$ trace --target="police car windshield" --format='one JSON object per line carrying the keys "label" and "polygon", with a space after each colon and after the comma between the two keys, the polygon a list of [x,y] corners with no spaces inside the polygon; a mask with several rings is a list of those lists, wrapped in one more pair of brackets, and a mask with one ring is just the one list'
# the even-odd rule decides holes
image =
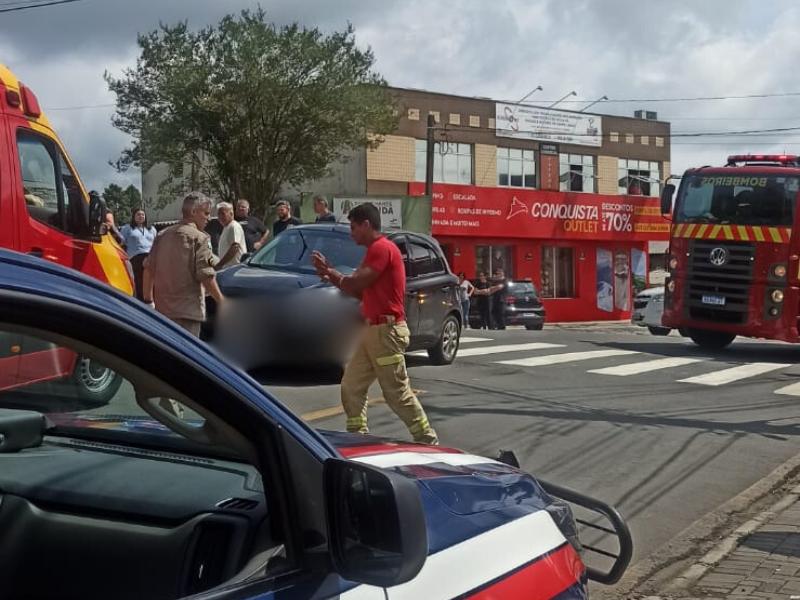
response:
{"label": "police car windshield", "polygon": [[747,225],[791,225],[798,191],[800,187],[800,178],[772,175],[759,175],[750,174],[728,176],[720,175],[692,176],[683,184],[681,196],[677,202],[676,222],[687,223],[738,224]]}
{"label": "police car windshield", "polygon": [[302,229],[294,228],[284,231],[255,254],[248,264],[255,267],[300,272],[314,272],[315,270],[311,262],[311,254],[315,251],[321,252],[338,270],[348,272],[356,269],[364,256],[365,248],[359,246],[346,234],[321,228],[308,227]]}

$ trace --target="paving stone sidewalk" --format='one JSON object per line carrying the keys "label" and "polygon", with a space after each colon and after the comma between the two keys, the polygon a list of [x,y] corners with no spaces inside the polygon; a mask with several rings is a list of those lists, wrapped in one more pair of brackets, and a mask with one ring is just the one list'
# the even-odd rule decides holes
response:
{"label": "paving stone sidewalk", "polygon": [[758,528],[737,540],[735,549],[688,586],[685,592],[674,591],[657,596],[650,596],[653,600],[657,598],[675,600],[800,600],[800,501],[797,495],[799,489],[793,491],[794,501],[786,508],[769,516]]}

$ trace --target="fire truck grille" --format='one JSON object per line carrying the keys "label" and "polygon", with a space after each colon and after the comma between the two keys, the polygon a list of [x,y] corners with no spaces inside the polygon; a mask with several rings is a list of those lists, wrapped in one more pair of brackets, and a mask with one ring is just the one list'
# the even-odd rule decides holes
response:
{"label": "fire truck grille", "polygon": [[752,278],[755,250],[754,244],[743,242],[727,242],[696,240],[691,244],[688,271],[688,284],[685,291],[685,299],[690,319],[724,323],[742,323],[747,322],[749,295]]}

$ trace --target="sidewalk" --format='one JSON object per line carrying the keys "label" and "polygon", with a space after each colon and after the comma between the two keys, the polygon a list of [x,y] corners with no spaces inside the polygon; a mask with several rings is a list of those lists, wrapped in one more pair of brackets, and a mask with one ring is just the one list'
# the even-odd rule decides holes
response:
{"label": "sidewalk", "polygon": [[639,596],[645,600],[724,600],[800,600],[800,486],[793,489],[780,500],[755,518],[744,524],[699,561],[689,568],[659,595]]}

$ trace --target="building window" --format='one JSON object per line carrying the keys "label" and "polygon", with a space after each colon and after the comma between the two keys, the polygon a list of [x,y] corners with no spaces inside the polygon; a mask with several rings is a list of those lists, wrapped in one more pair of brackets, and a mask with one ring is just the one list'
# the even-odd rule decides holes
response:
{"label": "building window", "polygon": [[488,246],[480,245],[475,247],[476,255],[476,276],[485,273],[489,278],[493,277],[498,269],[502,269],[506,278],[513,278],[512,257],[512,250],[511,246]]}
{"label": "building window", "polygon": [[619,142],[619,132],[617,132],[611,131],[609,134],[609,138],[610,142]]}
{"label": "building window", "polygon": [[409,108],[407,114],[408,121],[409,120],[418,121],[420,117],[420,113],[419,109],[415,108]]}
{"label": "building window", "polygon": [[586,192],[593,193],[595,190],[595,157],[590,155],[559,154],[560,168],[560,191]]}
{"label": "building window", "polygon": [[542,250],[541,285],[542,298],[575,298],[574,263],[573,248],[545,246]]}
{"label": "building window", "polygon": [[[447,142],[443,143],[435,142],[434,147],[434,183],[442,183],[471,185],[473,181],[473,146],[469,144]],[[423,140],[416,140],[415,147],[415,181],[425,181],[426,161],[426,152],[427,142]]]}
{"label": "building window", "polygon": [[618,188],[619,194],[628,195],[660,196],[660,170],[658,162],[647,161],[628,159],[618,159]]}
{"label": "building window", "polygon": [[533,188],[536,188],[536,176],[534,151],[511,148],[497,147],[497,165],[498,185],[503,186]]}

